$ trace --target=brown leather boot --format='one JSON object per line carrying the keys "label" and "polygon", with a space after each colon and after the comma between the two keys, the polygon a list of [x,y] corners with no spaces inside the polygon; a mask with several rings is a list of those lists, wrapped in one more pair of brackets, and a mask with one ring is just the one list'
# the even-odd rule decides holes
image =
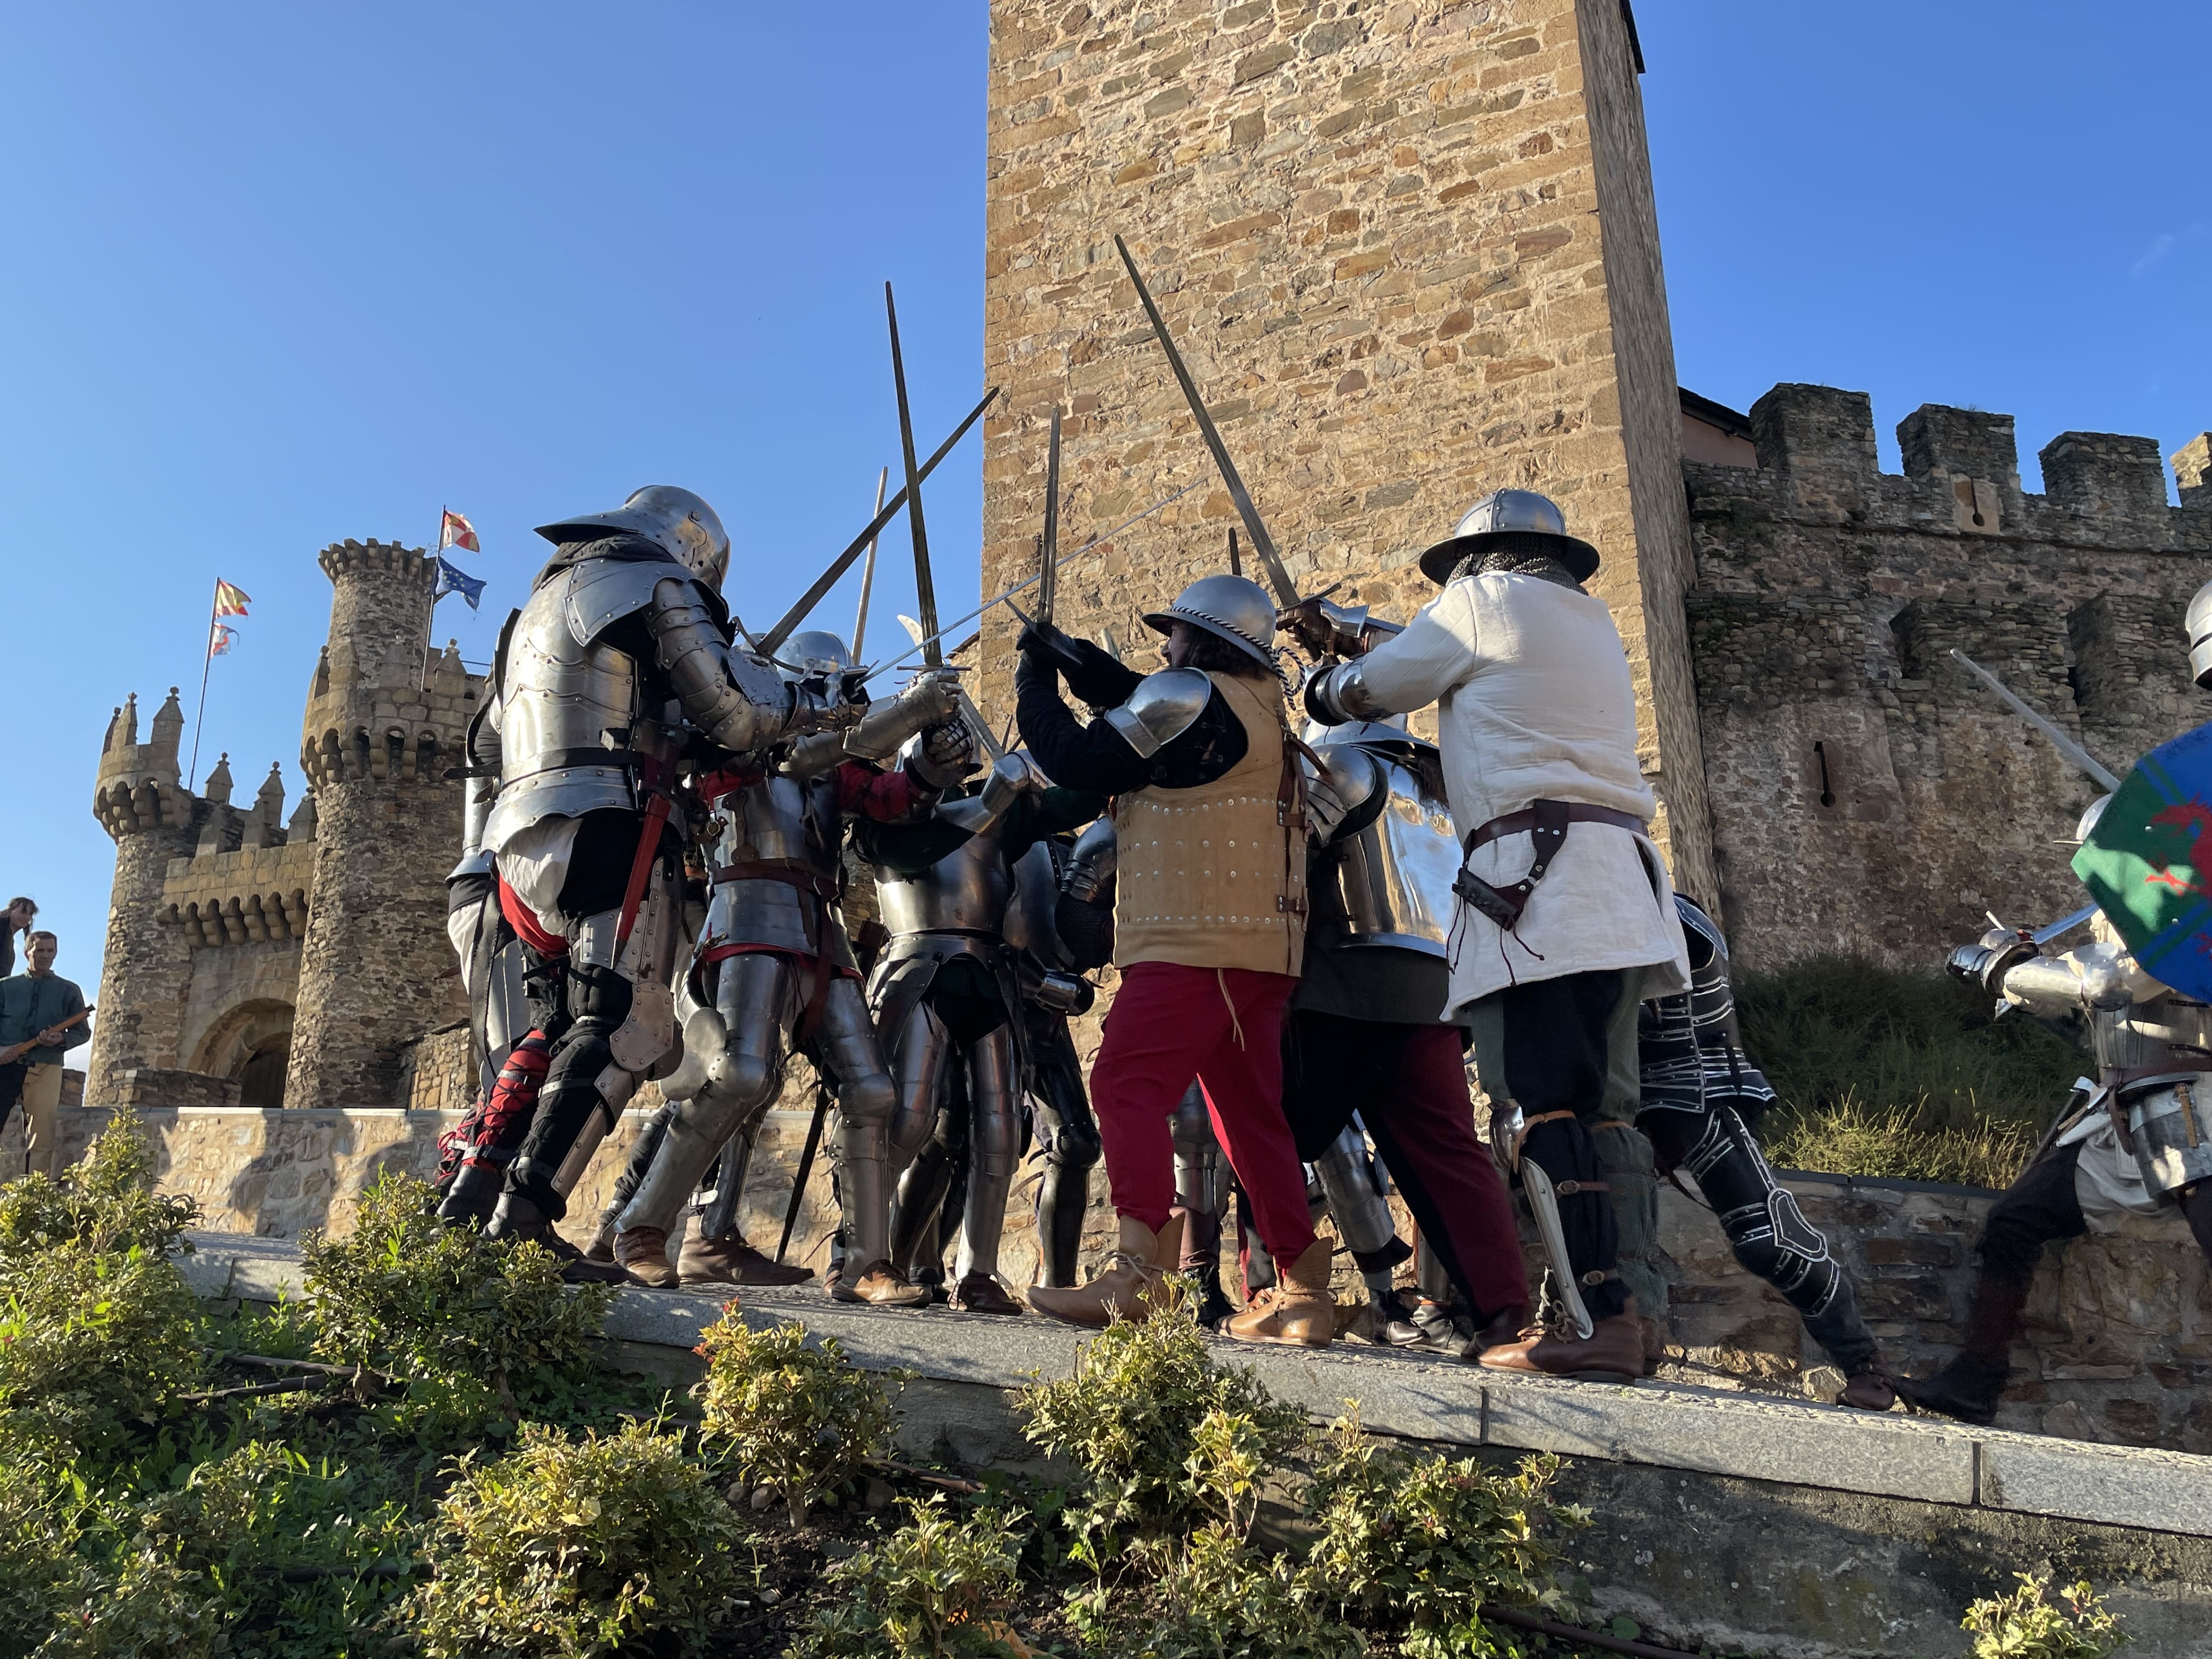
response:
{"label": "brown leather boot", "polygon": [[1333,1249],[1328,1239],[1316,1238],[1276,1282],[1256,1293],[1247,1310],[1225,1322],[1224,1334],[1243,1341],[1318,1348],[1328,1346],[1336,1334],[1336,1307],[1329,1289]]}
{"label": "brown leather boot", "polygon": [[1644,1342],[1638,1319],[1632,1310],[1596,1322],[1588,1340],[1539,1330],[1481,1354],[1480,1364],[1487,1368],[1595,1381],[1632,1382],[1644,1375]]}
{"label": "brown leather boot", "polygon": [[1838,1404],[1861,1410],[1888,1412],[1898,1401],[1898,1389],[1879,1358],[1849,1374],[1845,1386],[1838,1396]]}
{"label": "brown leather boot", "polygon": [[926,1305],[930,1298],[927,1288],[913,1285],[896,1272],[887,1259],[878,1259],[855,1274],[839,1279],[832,1283],[829,1293],[837,1301],[892,1308],[915,1308]]}
{"label": "brown leather boot", "polygon": [[659,1228],[641,1226],[618,1232],[614,1243],[614,1261],[638,1282],[653,1288],[677,1288],[681,1281],[678,1269],[667,1259],[665,1231]]}
{"label": "brown leather boot", "polygon": [[1459,1358],[1469,1364],[1479,1363],[1484,1352],[1511,1343],[1533,1331],[1533,1313],[1527,1304],[1513,1304],[1502,1310],[1475,1331],[1459,1351]]}
{"label": "brown leather boot", "polygon": [[1668,1342],[1668,1330],[1665,1322],[1660,1319],[1638,1315],[1638,1320],[1644,1356],[1644,1376],[1655,1376],[1667,1356]]}
{"label": "brown leather boot", "polygon": [[1176,1287],[1164,1284],[1179,1261],[1182,1218],[1171,1215],[1166,1226],[1156,1234],[1132,1217],[1120,1217],[1117,1244],[1099,1274],[1080,1288],[1056,1288],[1032,1285],[1028,1292],[1028,1303],[1036,1312],[1077,1325],[1102,1328],[1117,1318],[1143,1319],[1156,1305],[1166,1305],[1176,1293]]}
{"label": "brown leather boot", "polygon": [[964,1275],[952,1286],[948,1297],[949,1305],[953,1310],[1021,1317],[1026,1311],[1019,1301],[1008,1293],[993,1276],[985,1273],[973,1273]]}
{"label": "brown leather boot", "polygon": [[812,1271],[799,1265],[779,1263],[748,1244],[742,1237],[705,1239],[694,1235],[687,1237],[679,1254],[678,1266],[683,1285],[726,1284],[750,1286],[788,1286],[802,1283],[814,1277]]}

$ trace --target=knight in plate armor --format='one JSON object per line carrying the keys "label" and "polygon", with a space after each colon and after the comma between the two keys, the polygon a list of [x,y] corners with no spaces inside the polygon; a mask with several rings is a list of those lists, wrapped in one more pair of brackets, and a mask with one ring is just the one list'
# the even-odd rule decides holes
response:
{"label": "knight in plate armor", "polygon": [[[1334,1340],[1329,1245],[1315,1236],[1298,1159],[1280,1108],[1282,1018],[1302,961],[1305,905],[1305,783],[1287,727],[1273,653],[1275,609],[1259,586],[1236,575],[1200,579],[1145,622],[1167,637],[1165,672],[1139,676],[1101,648],[1039,624],[1025,629],[1016,677],[1018,723],[1026,746],[1056,782],[1115,797],[1119,858],[1115,910],[1115,962],[1122,975],[1091,1078],[1119,1226],[1118,1244],[1100,1276],[1078,1290],[1032,1285],[1030,1305],[1056,1318],[1097,1326],[1143,1310],[1179,1261],[1170,1115],[1195,1075],[1205,1082],[1216,1133],[1255,1209],[1256,1229],[1285,1273],[1227,1328],[1239,1339],[1320,1347]],[[1101,715],[1083,726],[1058,694],[1063,665],[1073,693]]]}
{"label": "knight in plate armor", "polygon": [[[656,485],[634,493],[621,508],[540,527],[556,549],[502,638],[488,726],[498,735],[499,787],[482,836],[494,859],[502,910],[535,963],[563,963],[565,1029],[547,1041],[543,1084],[486,1231],[539,1239],[570,1258],[572,1272],[586,1264],[551,1231],[596,1148],[640,1082],[672,1056],[681,851],[690,825],[681,772],[700,757],[741,758],[848,719],[842,709],[804,700],[762,659],[733,649],[720,588],[730,544],[713,509],[690,491]],[[447,1205],[474,1204],[465,1165],[447,1194]]]}
{"label": "knight in plate armor", "polygon": [[[856,826],[854,848],[875,872],[880,917],[890,934],[868,989],[898,1091],[890,1133],[893,1160],[902,1170],[892,1227],[892,1260],[902,1267],[939,1251],[938,1218],[949,1195],[956,1154],[964,1156],[957,1274],[948,1298],[956,1310],[1005,1315],[1023,1311],[995,1278],[1006,1206],[1023,1141],[1023,949],[1030,944],[1028,920],[1059,891],[1045,838],[1088,823],[1105,809],[1103,797],[1052,787],[1020,751],[998,757],[976,787],[948,793],[928,820]],[[1024,878],[1038,890],[1025,904],[1020,889]]]}
{"label": "knight in plate armor", "polygon": [[[2111,1228],[2124,1213],[2154,1215],[2179,1209],[2208,1260],[2212,1260],[2212,1007],[2182,996],[2142,969],[2101,909],[2090,917],[2090,942],[2052,955],[2024,934],[1999,929],[1952,951],[1947,964],[1951,972],[2046,1020],[2085,1020],[2098,1076],[2081,1079],[2027,1168],[1990,1209],[1978,1247],[1980,1261],[1963,1351],[1932,1378],[1902,1381],[1899,1389],[1917,1407],[1980,1425],[1993,1422],[2011,1370],[2010,1356],[2033,1277],[2046,1244]],[[2086,839],[2110,797],[2094,802],[2081,820],[2075,839]],[[2212,661],[2196,661],[2203,683],[2212,677]]]}
{"label": "knight in plate armor", "polygon": [[[854,819],[895,819],[923,811],[964,769],[972,740],[957,718],[957,693],[949,674],[931,671],[844,731],[810,736],[702,783],[720,819],[707,920],[691,970],[697,1009],[687,1020],[684,1042],[705,1060],[703,1084],[669,1116],[659,1144],[617,1224],[615,1259],[643,1283],[665,1287],[683,1281],[757,1282],[775,1267],[738,1237],[697,1237],[671,1263],[666,1241],[686,1202],[732,1137],[740,1147],[717,1188],[737,1192],[761,1121],[779,1094],[789,1053],[802,1051],[835,1086],[837,1103],[836,1170],[850,1269],[830,1285],[837,1299],[912,1307],[927,1299],[891,1267],[888,1237],[889,1127],[896,1100],[838,908],[846,825]],[[799,633],[784,644],[783,684],[793,700],[844,704],[856,671],[842,641],[825,633]],[[882,769],[916,734],[927,734],[900,766]]]}
{"label": "knight in plate armor", "polygon": [[1773,1103],[1775,1091],[1744,1051],[1735,1015],[1726,939],[1717,922],[1700,906],[1679,892],[1674,896],[1692,972],[1690,990],[1644,1002],[1639,1012],[1640,1105],[1635,1122],[1655,1148],[1658,1170],[1689,1173],[1718,1220],[1741,1266],[1772,1285],[1798,1311],[1808,1333],[1846,1376],[1841,1404],[1885,1412],[1896,1399],[1875,1339],[1858,1311],[1854,1287],[1821,1234],[1804,1216],[1793,1194],[1777,1182],[1751,1130],[1759,1115]]}
{"label": "knight in plate armor", "polygon": [[[1376,1334],[1412,1316],[1391,1286],[1390,1272],[1406,1255],[1366,1163],[1369,1136],[1446,1276],[1472,1311],[1477,1330],[1466,1357],[1515,1340],[1529,1321],[1530,1299],[1509,1194],[1494,1160],[1475,1133],[1463,1057],[1469,1036],[1464,1022],[1445,1023],[1449,973],[1446,954],[1459,859],[1437,748],[1395,720],[1370,720],[1307,729],[1319,770],[1312,787],[1315,830],[1307,956],[1289,1020],[1284,1108],[1302,1157],[1313,1164],[1340,1234],[1369,1280]],[[1398,630],[1361,617],[1368,645]]]}
{"label": "knight in plate armor", "polygon": [[[1449,977],[1443,1017],[1468,1022],[1493,1118],[1492,1142],[1509,1155],[1546,1244],[1564,1328],[1529,1330],[1481,1356],[1493,1368],[1619,1378],[1643,1376],[1646,1352],[1611,1194],[1614,1174],[1639,1184],[1652,1180],[1650,1146],[1608,1100],[1608,1077],[1632,1053],[1639,1002],[1688,988],[1688,969],[1667,871],[1649,832],[1657,803],[1638,759],[1635,696],[1625,647],[1606,605],[1582,586],[1599,568],[1597,550],[1569,533],[1557,504],[1528,490],[1504,489],[1481,497],[1419,563],[1442,591],[1405,629],[1312,674],[1304,690],[1307,713],[1326,726],[1373,720],[1438,703],[1438,757],[1457,847],[1445,961]],[[1319,634],[1327,655],[1328,631],[1301,616],[1297,630]]]}
{"label": "knight in plate armor", "polygon": [[[1091,1171],[1100,1158],[1100,1139],[1069,1021],[1091,1012],[1097,993],[1089,974],[1112,960],[1111,898],[1115,848],[1110,821],[1101,818],[1074,836],[1054,836],[1035,845],[1017,866],[1016,900],[1024,915],[1025,937],[1020,957],[1024,1005],[1024,1078],[1035,1143],[1042,1164],[1036,1203],[1041,1282],[1050,1289],[1075,1286]],[[1048,890],[1036,880],[1039,860],[1048,860],[1053,879]]]}

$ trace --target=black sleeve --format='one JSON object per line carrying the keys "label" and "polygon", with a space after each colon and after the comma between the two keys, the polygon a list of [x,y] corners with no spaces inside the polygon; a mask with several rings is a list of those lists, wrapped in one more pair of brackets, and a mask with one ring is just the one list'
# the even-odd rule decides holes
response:
{"label": "black sleeve", "polygon": [[1126,701],[1145,676],[1127,666],[1097,644],[1085,639],[1070,640],[1081,660],[1080,665],[1066,667],[1064,672],[1069,691],[1093,708],[1112,708]]}
{"label": "black sleeve", "polygon": [[859,817],[852,827],[852,842],[863,860],[878,870],[907,877],[921,875],[968,841],[971,832],[945,820],[933,817],[924,819],[892,823]]}
{"label": "black sleeve", "polygon": [[1081,726],[1059,696],[1052,675],[1036,670],[1025,658],[1017,671],[1018,722],[1025,744],[1055,785],[1113,796],[1149,786],[1172,788],[1194,787],[1216,781],[1243,759],[1249,746],[1243,725],[1217,688],[1194,723],[1146,759],[1139,756],[1120,732],[1103,719]]}

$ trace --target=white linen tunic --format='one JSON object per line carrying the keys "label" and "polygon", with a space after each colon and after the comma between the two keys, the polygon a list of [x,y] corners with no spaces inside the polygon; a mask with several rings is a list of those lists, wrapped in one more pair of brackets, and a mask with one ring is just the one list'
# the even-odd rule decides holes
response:
{"label": "white linen tunic", "polygon": [[[1439,704],[1438,738],[1449,808],[1460,841],[1481,824],[1546,799],[1592,805],[1650,820],[1657,804],[1638,765],[1635,701],[1624,647],[1606,605],[1590,595],[1534,575],[1491,573],[1454,580],[1406,629],[1357,660],[1367,698],[1394,714]],[[1642,998],[1687,990],[1690,969],[1665,864],[1649,838],[1613,824],[1575,823],[1510,935],[1463,901],[1457,908],[1451,938],[1449,1017],[1474,1000],[1511,985],[1588,971],[1645,969],[1627,994]],[[1524,878],[1534,860],[1530,834],[1504,836],[1474,850],[1468,866],[1476,876],[1502,889]]]}

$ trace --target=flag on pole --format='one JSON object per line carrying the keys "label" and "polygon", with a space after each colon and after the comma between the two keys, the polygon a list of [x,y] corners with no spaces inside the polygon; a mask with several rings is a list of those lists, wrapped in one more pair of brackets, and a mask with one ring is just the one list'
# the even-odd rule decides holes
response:
{"label": "flag on pole", "polygon": [[208,656],[211,658],[232,653],[238,630],[219,622],[212,624]]}
{"label": "flag on pole", "polygon": [[213,616],[216,617],[229,616],[247,616],[251,598],[235,586],[218,578],[216,586]]}
{"label": "flag on pole", "polygon": [[438,570],[433,599],[434,602],[449,593],[459,592],[473,610],[478,609],[480,599],[486,585],[485,580],[470,577],[441,556],[437,558]]}
{"label": "flag on pole", "polygon": [[457,547],[471,551],[481,551],[477,533],[469,520],[464,515],[448,509],[443,509],[439,548],[440,552],[448,547]]}

